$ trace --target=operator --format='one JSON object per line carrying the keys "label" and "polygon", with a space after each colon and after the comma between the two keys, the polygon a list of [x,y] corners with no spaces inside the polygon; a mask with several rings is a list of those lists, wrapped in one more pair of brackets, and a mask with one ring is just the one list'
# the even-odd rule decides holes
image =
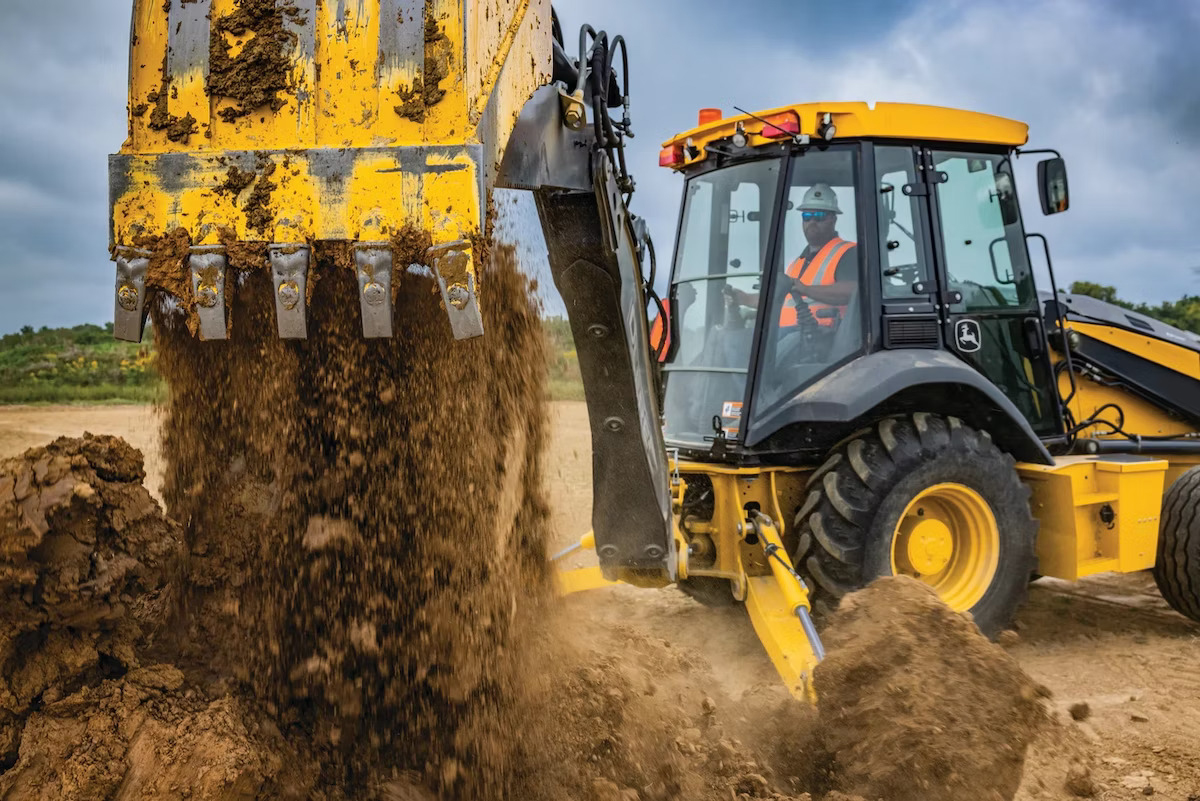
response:
{"label": "operator", "polygon": [[[807,246],[785,271],[790,284],[778,322],[782,328],[798,326],[798,297],[803,296],[813,301],[808,304],[817,322],[824,326],[832,326],[844,313],[857,288],[858,278],[856,244],[838,236],[836,231],[837,217],[841,213],[834,190],[826,183],[817,183],[806,192],[799,207]],[[730,288],[729,293],[741,306],[757,306],[758,295]]]}

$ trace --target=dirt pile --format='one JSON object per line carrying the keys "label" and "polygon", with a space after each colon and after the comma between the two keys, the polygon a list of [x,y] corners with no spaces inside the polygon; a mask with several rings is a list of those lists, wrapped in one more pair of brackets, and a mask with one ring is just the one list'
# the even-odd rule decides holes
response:
{"label": "dirt pile", "polygon": [[519,764],[528,770],[519,779],[517,797],[538,801],[577,799],[584,801],[725,801],[744,798],[809,799],[806,791],[820,786],[821,761],[814,749],[815,710],[792,700],[780,686],[762,687],[735,700],[722,693],[711,665],[702,654],[647,635],[631,627],[589,621],[585,599],[571,599],[554,624],[554,634],[537,649],[539,669],[526,674],[526,719],[537,723],[524,729],[525,749]]}
{"label": "dirt pile", "polygon": [[[6,798],[64,801],[103,798],[121,801],[170,801],[181,798],[211,801],[288,797],[286,788],[273,780],[281,775],[289,748],[269,723],[262,722],[244,701],[228,695],[210,699],[194,688],[185,688],[183,674],[171,665],[156,665],[132,670],[124,677],[81,688],[70,695],[46,703],[26,724],[18,762],[0,777],[0,795]],[[294,756],[286,763],[294,773],[296,763]]]}
{"label": "dirt pile", "polygon": [[63,438],[0,463],[0,702],[2,708],[3,772],[0,776],[0,796],[11,799],[177,799],[183,795],[212,801],[250,797],[279,772],[287,747],[268,723],[264,728],[251,708],[226,693],[185,684],[185,676],[176,666],[156,663],[173,600],[181,535],[143,486],[142,455],[120,439],[89,434],[77,439]]}
{"label": "dirt pile", "polygon": [[1046,717],[1040,699],[1044,693],[1003,649],[982,637],[972,622],[950,610],[927,585],[906,577],[884,578],[844,599],[828,624],[826,639],[829,655],[815,672],[822,742],[833,758],[833,772],[841,788],[871,798],[880,797],[892,800],[1012,799],[1020,782],[1026,749]]}
{"label": "dirt pile", "polygon": [[91,681],[138,666],[138,650],[164,621],[169,595],[166,572],[179,545],[179,528],[165,518],[143,485],[142,455],[119,439],[87,435],[81,439],[63,438],[0,463],[0,759],[5,766],[14,763],[22,729],[31,712]]}

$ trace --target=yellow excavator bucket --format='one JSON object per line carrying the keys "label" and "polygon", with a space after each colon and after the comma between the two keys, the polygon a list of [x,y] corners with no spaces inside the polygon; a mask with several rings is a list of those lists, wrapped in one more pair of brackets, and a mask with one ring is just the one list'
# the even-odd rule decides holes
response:
{"label": "yellow excavator bucket", "polygon": [[[194,315],[193,328],[205,340],[228,336],[225,281],[240,242],[266,245],[275,289],[279,335],[294,338],[307,336],[306,289],[314,242],[347,242],[353,255],[348,265],[358,272],[365,336],[391,336],[392,242],[413,229],[431,234],[428,265],[436,274],[456,337],[481,335],[474,264],[488,199],[502,153],[521,109],[538,86],[548,82],[551,65],[549,0],[134,0],[131,38],[128,140],[110,160],[111,252],[117,264],[116,333],[121,339],[140,339],[146,315],[147,287],[173,294]],[[175,274],[160,268],[155,250],[178,249],[187,248]]]}

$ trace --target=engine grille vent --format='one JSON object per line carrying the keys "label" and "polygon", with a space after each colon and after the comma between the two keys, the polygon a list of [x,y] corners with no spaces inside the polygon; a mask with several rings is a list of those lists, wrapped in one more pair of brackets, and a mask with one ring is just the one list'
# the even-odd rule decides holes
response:
{"label": "engine grille vent", "polygon": [[939,324],[936,316],[926,316],[884,317],[884,346],[888,348],[936,348],[940,347]]}

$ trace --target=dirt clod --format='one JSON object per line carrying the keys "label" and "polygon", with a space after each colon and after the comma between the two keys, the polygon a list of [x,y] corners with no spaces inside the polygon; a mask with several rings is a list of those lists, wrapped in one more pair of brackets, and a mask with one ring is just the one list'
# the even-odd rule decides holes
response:
{"label": "dirt clod", "polygon": [[1078,763],[1073,763],[1068,769],[1064,787],[1074,796],[1088,798],[1094,797],[1099,793],[1099,789],[1088,766]]}
{"label": "dirt clod", "polygon": [[435,15],[435,7],[431,5],[426,7],[424,19],[424,70],[422,75],[415,78],[410,87],[397,90],[398,103],[394,107],[394,111],[400,116],[419,123],[424,122],[427,110],[442,100],[446,93],[441,84],[450,74],[450,61],[454,56],[450,41],[440,28]]}
{"label": "dirt clod", "polygon": [[272,192],[277,188],[277,184],[270,180],[276,170],[276,163],[264,158],[259,161],[257,179],[243,206],[243,211],[246,217],[247,230],[255,231],[264,236],[269,236],[272,232],[275,216],[270,206]]}
{"label": "dirt clod", "polygon": [[[290,55],[298,38],[288,25],[303,26],[306,21],[301,11],[289,2],[278,3],[274,0],[243,0],[227,15],[213,18],[211,25],[207,90],[212,98],[232,101],[217,112],[224,121],[231,122],[247,115],[259,108],[266,107],[275,112],[283,108],[287,101],[279,95],[290,91],[289,78],[291,71]],[[235,53],[234,40],[245,42]]]}
{"label": "dirt clod", "polygon": [[1085,721],[1090,717],[1091,711],[1089,704],[1085,702],[1078,702],[1071,705],[1068,710],[1072,719],[1076,721]]}

